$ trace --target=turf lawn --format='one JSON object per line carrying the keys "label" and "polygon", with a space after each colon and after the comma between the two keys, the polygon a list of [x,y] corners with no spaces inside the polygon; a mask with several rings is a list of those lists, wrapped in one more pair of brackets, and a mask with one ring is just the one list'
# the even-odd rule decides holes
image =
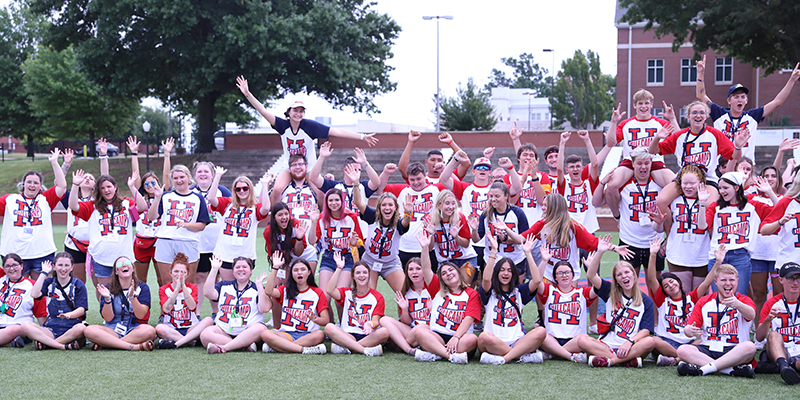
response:
{"label": "turf lawn", "polygon": [[[645,362],[643,369],[612,368],[596,369],[566,361],[547,361],[543,364],[480,365],[476,358],[467,365],[454,365],[447,362],[420,363],[403,354],[387,353],[382,357],[370,358],[359,355],[339,355],[309,356],[235,352],[222,355],[209,355],[201,348],[155,351],[147,353],[116,351],[93,352],[88,349],[70,352],[52,350],[36,352],[30,344],[24,349],[0,348],[0,364],[6,372],[1,381],[5,399],[60,398],[71,396],[90,398],[268,398],[467,398],[611,398],[620,399],[643,398],[796,398],[799,389],[785,385],[778,375],[760,375],[753,380],[717,375],[705,377],[678,377],[674,367],[657,367],[651,362]],[[88,321],[94,325],[102,322],[93,290],[90,286]],[[389,287],[381,280],[378,288],[387,299],[387,314],[396,315]],[[616,255],[608,254],[603,261],[600,275],[608,277]],[[528,306],[524,312],[524,323],[530,327],[536,317],[535,307]],[[64,237],[64,226],[57,226],[53,229],[57,247],[61,249]],[[154,311],[149,322],[154,325],[158,316],[157,289],[152,285]],[[264,253],[260,250],[255,275],[267,269]],[[210,310],[206,302],[200,316],[209,316]],[[259,234],[258,250],[263,249],[263,236]],[[150,282],[156,280],[151,271]]]}

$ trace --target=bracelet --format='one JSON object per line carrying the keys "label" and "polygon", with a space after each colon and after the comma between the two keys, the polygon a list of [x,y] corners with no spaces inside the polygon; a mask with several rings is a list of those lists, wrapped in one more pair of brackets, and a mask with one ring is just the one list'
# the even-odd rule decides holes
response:
{"label": "bracelet", "polygon": [[628,341],[632,344],[635,344],[635,341],[629,338],[626,340]]}
{"label": "bracelet", "polygon": [[537,177],[536,179],[532,179],[531,182],[539,182],[540,180],[541,179]]}
{"label": "bracelet", "polygon": [[273,265],[272,270],[276,270],[276,271],[281,269],[281,267],[276,268],[276,266],[275,268]]}
{"label": "bracelet", "polygon": [[105,155],[99,155],[99,158],[102,159],[108,159],[108,155],[107,154]]}
{"label": "bracelet", "polygon": [[451,145],[454,141],[454,139],[452,139],[446,144]]}
{"label": "bracelet", "polygon": [[740,152],[743,148],[744,147],[740,147],[734,146],[735,148],[735,150],[740,150]]}
{"label": "bracelet", "polygon": [[102,300],[103,298],[103,303],[106,304],[111,304],[112,302],[111,298],[107,298],[103,297]]}
{"label": "bracelet", "polygon": [[506,168],[509,172],[510,171],[514,169],[513,163],[510,167]]}
{"label": "bracelet", "polygon": [[404,213],[403,216],[404,217],[409,217],[409,218],[413,216],[413,213],[407,212],[408,213]]}
{"label": "bracelet", "polygon": [[704,82],[704,80],[702,79],[697,79],[698,82]]}
{"label": "bracelet", "polygon": [[375,322],[371,320],[372,328],[375,329],[376,327],[376,326]]}
{"label": "bracelet", "polygon": [[617,246],[616,246],[612,244],[610,249],[608,250],[612,251],[616,251]]}
{"label": "bracelet", "polygon": [[129,153],[133,156],[138,156],[138,152],[131,152]]}

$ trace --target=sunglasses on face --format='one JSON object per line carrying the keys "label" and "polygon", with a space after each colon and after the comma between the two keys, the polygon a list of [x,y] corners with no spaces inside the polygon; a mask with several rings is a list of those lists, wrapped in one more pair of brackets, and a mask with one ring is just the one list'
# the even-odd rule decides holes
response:
{"label": "sunglasses on face", "polygon": [[474,169],[480,171],[487,171],[487,172],[491,170],[491,167],[490,167],[486,165],[477,165],[479,166],[475,166]]}
{"label": "sunglasses on face", "polygon": [[237,187],[234,189],[236,193],[243,192],[247,192],[249,191],[249,187],[245,186],[246,187]]}
{"label": "sunglasses on face", "polygon": [[157,182],[155,181],[148,181],[150,182],[146,182],[142,185],[146,188],[151,186],[155,187],[157,184]]}
{"label": "sunglasses on face", "polygon": [[133,263],[129,260],[123,260],[116,263],[116,267],[119,268],[125,266],[131,266],[132,264]]}

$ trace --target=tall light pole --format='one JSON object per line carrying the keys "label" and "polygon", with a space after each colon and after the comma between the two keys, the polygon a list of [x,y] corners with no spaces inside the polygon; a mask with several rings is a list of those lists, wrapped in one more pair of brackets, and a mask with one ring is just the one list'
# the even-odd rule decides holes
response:
{"label": "tall light pole", "polygon": [[146,168],[148,172],[150,171],[149,158],[149,133],[151,126],[149,122],[145,121],[142,125],[142,127],[145,133],[146,141],[146,146],[145,150],[146,154]]}
{"label": "tall light pole", "polygon": [[549,103],[550,101],[550,115],[551,119],[550,130],[554,129],[553,126],[553,104],[554,92],[555,70],[555,49],[543,49],[543,52],[548,52],[552,53],[552,59],[551,82],[551,89]]}
{"label": "tall light pole", "polygon": [[423,16],[422,18],[425,20],[431,20],[435,19],[437,23],[437,65],[436,69],[437,89],[435,99],[436,97],[436,131],[440,133],[440,94],[439,71],[439,19],[453,20],[453,16]]}
{"label": "tall light pole", "polygon": [[527,92],[523,92],[522,94],[528,96],[528,109],[527,114],[528,124],[527,129],[530,133],[531,107],[531,96],[536,94],[535,92],[531,91]]}

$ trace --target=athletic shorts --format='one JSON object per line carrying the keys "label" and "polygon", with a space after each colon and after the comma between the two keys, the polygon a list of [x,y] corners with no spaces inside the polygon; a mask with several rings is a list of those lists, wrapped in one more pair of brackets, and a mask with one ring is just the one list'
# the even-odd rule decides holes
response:
{"label": "athletic shorts", "polygon": [[44,328],[48,329],[53,335],[55,339],[59,338],[60,337],[72,328],[72,326],[49,326],[45,323]]}
{"label": "athletic shorts", "polygon": [[559,345],[563,347],[565,345],[571,340],[573,339],[571,338],[555,338],[559,344]]}
{"label": "athletic shorts", "polygon": [[681,343],[669,338],[664,337],[660,336],[656,336],[660,339],[664,341],[670,345],[677,350],[681,345],[688,344],[686,343]]}
{"label": "athletic shorts", "polygon": [[64,246],[64,251],[71,255],[75,264],[81,264],[86,262],[87,254],[78,250],[72,249],[66,246]]}
{"label": "athletic shorts", "polygon": [[359,341],[367,337],[368,335],[356,333],[350,333],[348,332],[350,335],[354,337],[356,341]]}
{"label": "athletic shorts", "polygon": [[184,253],[188,259],[189,263],[197,262],[199,259],[198,243],[193,241],[184,241],[161,238],[157,239],[154,257],[157,262],[171,264],[178,253]]}
{"label": "athletic shorts", "polygon": [[279,332],[284,333],[288,337],[290,341],[295,341],[311,333],[312,332],[306,331],[293,331],[289,332],[280,330]]}
{"label": "athletic shorts", "polygon": [[137,262],[144,263],[149,263],[154,260],[155,252],[155,245],[157,238],[153,237],[150,238],[146,237],[141,237],[137,235],[134,240],[134,255]]}
{"label": "athletic shorts", "polygon": [[[642,270],[646,269],[648,265],[650,254],[650,248],[640,248],[628,245],[628,249],[633,252],[633,256],[630,260],[626,260],[635,268],[639,268]],[[655,256],[657,257],[656,264],[656,270],[660,272],[663,271],[665,267],[664,256],[663,257],[660,252]],[[626,245],[626,243],[620,239],[618,244],[621,246]],[[620,260],[622,260],[622,256],[620,256]]]}
{"label": "athletic shorts", "polygon": [[211,269],[211,265],[210,261],[213,253],[202,253],[199,255],[199,259],[196,273],[208,273]]}
{"label": "athletic shorts", "polygon": [[[387,276],[395,271],[403,271],[400,261],[399,257],[393,258],[390,262],[382,263],[380,271],[374,271],[378,274],[383,278],[386,279]],[[371,269],[379,261],[375,261],[370,257],[362,257],[363,261],[367,262]]]}
{"label": "athletic shorts", "polygon": [[443,339],[445,344],[447,344],[453,337],[453,335],[446,334],[438,332],[432,331],[436,334]]}
{"label": "athletic shorts", "polygon": [[724,347],[723,351],[712,351],[709,346],[705,345],[692,345],[697,347],[700,352],[716,360],[724,355],[728,352],[732,350],[735,346],[728,346]]}
{"label": "athletic shorts", "polygon": [[[651,171],[655,171],[659,170],[667,168],[666,167],[663,161],[655,161],[651,163]],[[633,170],[632,160],[628,158],[626,158],[620,162],[619,167],[623,167],[628,169]]]}

